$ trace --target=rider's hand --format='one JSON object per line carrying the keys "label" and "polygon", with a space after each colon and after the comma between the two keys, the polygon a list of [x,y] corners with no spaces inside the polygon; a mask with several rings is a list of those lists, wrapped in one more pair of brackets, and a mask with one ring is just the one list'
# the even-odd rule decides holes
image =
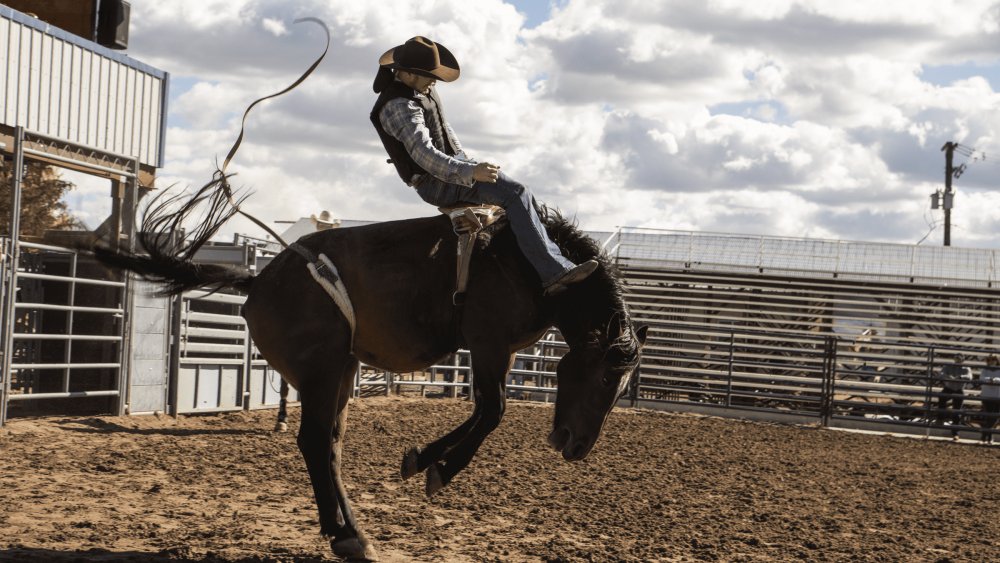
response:
{"label": "rider's hand", "polygon": [[496,183],[499,173],[499,166],[488,162],[477,163],[474,168],[473,173],[473,180],[479,182],[492,183]]}

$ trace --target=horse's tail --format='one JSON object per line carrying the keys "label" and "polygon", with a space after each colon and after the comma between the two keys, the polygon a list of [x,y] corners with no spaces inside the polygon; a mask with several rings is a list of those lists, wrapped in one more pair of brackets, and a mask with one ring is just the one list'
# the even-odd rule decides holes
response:
{"label": "horse's tail", "polygon": [[[153,199],[147,207],[138,238],[142,253],[99,245],[91,249],[96,259],[106,265],[134,272],[141,278],[161,285],[160,295],[176,295],[188,290],[202,288],[217,290],[228,287],[244,291],[249,291],[254,275],[229,266],[193,263],[192,259],[195,253],[234,215],[245,196],[236,201],[232,199],[227,176],[218,171],[214,178],[185,201],[183,194],[167,197],[162,194]],[[189,236],[180,237],[183,230],[182,223],[192,215],[196,208],[205,208],[198,218],[197,226]]]}

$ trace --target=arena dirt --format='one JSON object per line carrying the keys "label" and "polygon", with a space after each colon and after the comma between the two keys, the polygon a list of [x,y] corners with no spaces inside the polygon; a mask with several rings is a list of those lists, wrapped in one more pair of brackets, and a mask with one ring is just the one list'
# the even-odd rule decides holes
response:
{"label": "arena dirt", "polygon": [[[469,403],[448,399],[367,398],[352,403],[346,445],[346,480],[362,525],[386,561],[1000,561],[1000,448],[630,410],[616,410],[594,452],[586,461],[569,465],[544,444],[553,413],[550,406],[511,402],[502,426],[488,439],[470,467],[435,499],[424,498],[422,476],[401,482],[397,470],[403,448],[435,438],[462,421],[471,410]],[[62,418],[11,421],[0,433],[0,561],[210,561],[241,562],[330,560],[327,544],[319,536],[311,489],[292,433],[272,434],[274,410],[213,416]]]}

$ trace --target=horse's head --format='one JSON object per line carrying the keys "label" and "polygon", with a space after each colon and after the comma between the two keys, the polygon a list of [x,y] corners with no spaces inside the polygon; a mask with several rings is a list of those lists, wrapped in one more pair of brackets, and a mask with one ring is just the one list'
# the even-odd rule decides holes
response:
{"label": "horse's head", "polygon": [[548,443],[568,461],[580,460],[587,456],[596,442],[607,418],[616,402],[628,388],[630,380],[639,361],[639,352],[646,339],[647,326],[635,329],[627,317],[610,330],[590,332],[578,342],[570,342],[570,350],[560,361],[557,368],[558,387],[553,429],[548,438]]}

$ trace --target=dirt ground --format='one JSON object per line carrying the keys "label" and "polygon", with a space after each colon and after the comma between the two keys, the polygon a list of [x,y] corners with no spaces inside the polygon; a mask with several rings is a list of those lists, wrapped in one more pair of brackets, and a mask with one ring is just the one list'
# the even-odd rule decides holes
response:
{"label": "dirt ground", "polygon": [[[469,403],[450,399],[368,398],[353,402],[345,448],[346,480],[362,525],[386,561],[1000,561],[1000,448],[631,410],[616,410],[590,458],[571,465],[544,444],[553,413],[551,406],[512,402],[502,426],[488,439],[470,467],[434,499],[424,497],[422,476],[401,482],[397,472],[403,448],[433,439],[461,422],[471,410]],[[13,420],[0,433],[0,561],[212,561],[241,562],[330,560],[332,555],[319,535],[310,487],[292,433],[272,434],[274,410],[213,416],[56,418]]]}

